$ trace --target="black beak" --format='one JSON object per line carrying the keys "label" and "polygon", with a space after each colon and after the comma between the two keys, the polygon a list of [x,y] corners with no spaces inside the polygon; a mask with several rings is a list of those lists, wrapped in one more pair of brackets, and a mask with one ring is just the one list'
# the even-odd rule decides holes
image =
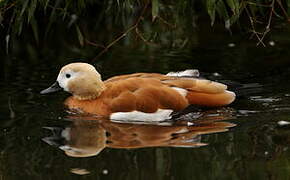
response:
{"label": "black beak", "polygon": [[40,94],[46,94],[56,92],[62,90],[62,88],[60,87],[58,82],[56,82],[53,84],[48,88],[41,91]]}

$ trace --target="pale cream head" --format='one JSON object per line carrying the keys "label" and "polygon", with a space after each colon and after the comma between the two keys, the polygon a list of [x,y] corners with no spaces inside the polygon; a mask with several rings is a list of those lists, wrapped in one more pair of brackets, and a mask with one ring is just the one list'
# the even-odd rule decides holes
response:
{"label": "pale cream head", "polygon": [[105,90],[105,86],[101,79],[101,76],[92,65],[85,63],[72,63],[65,66],[61,69],[59,74],[57,78],[57,81],[60,87],[64,89],[65,91],[69,92],[75,97],[82,100],[93,99],[97,97]]}

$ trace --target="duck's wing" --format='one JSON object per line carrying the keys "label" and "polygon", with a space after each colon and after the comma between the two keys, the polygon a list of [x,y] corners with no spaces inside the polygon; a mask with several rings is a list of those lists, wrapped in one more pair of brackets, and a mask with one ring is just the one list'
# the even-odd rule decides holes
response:
{"label": "duck's wing", "polygon": [[136,111],[148,113],[152,113],[156,112],[160,109],[180,110],[184,108],[188,105],[187,101],[184,96],[174,89],[162,83],[162,82],[159,78],[139,77],[129,77],[131,78],[122,79],[111,81],[104,81],[107,88],[102,97],[103,98],[110,102],[110,105],[112,112],[125,112]]}
{"label": "duck's wing", "polygon": [[[120,118],[117,115],[122,115],[122,117],[131,118],[136,118],[136,116],[143,116],[150,120],[152,113],[157,113],[154,115],[169,116],[174,111],[179,111],[185,108],[190,104],[205,106],[220,106],[229,104],[234,100],[235,96],[234,92],[227,91],[227,86],[217,82],[206,80],[187,78],[181,78],[162,76],[148,77],[142,76],[136,77],[128,77],[112,81],[105,81],[107,89],[103,95],[103,97],[109,104],[111,112],[114,113],[122,112],[123,114],[117,114],[114,118]],[[141,114],[146,112],[147,114]],[[147,116],[150,112],[150,116]],[[168,110],[170,111],[163,111]]]}
{"label": "duck's wing", "polygon": [[168,86],[173,87],[177,87],[186,90],[186,97],[189,102],[189,104],[194,104],[204,106],[220,106],[227,105],[233,102],[235,98],[235,93],[227,90],[227,86],[221,83],[203,79],[188,79],[183,78],[179,79],[170,79],[162,81],[162,83],[167,85]]}

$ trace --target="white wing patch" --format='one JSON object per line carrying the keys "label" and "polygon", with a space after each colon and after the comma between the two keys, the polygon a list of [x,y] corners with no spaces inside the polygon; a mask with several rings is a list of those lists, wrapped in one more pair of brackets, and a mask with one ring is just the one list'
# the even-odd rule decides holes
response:
{"label": "white wing patch", "polygon": [[188,70],[176,72],[170,72],[166,74],[167,76],[180,77],[186,76],[193,77],[199,77],[200,74],[198,70],[196,69],[188,69]]}
{"label": "white wing patch", "polygon": [[157,122],[166,120],[171,118],[171,114],[173,111],[174,110],[164,109],[160,109],[154,113],[146,113],[138,111],[126,112],[120,112],[112,113],[110,117],[111,120],[124,121],[146,121]]}
{"label": "white wing patch", "polygon": [[184,97],[186,97],[188,91],[185,89],[177,87],[170,87],[175,90]]}

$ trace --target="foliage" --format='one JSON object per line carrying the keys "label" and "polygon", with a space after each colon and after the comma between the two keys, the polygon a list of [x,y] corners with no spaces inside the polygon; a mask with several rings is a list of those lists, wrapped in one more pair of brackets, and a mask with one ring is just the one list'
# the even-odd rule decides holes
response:
{"label": "foliage", "polygon": [[[235,0],[225,0],[227,1],[219,0],[207,0],[207,10],[209,15],[211,19],[212,24],[214,23],[216,14],[218,14],[220,18],[224,20],[225,24],[225,28],[230,29],[230,27],[240,19],[243,14],[246,15],[250,23],[252,35],[256,37],[258,41],[257,45],[261,44],[264,46],[263,40],[265,36],[270,30],[271,25],[273,17],[274,16],[281,19],[285,19],[286,18],[289,22],[290,4],[290,0],[281,1],[283,0],[239,0],[241,1]],[[256,31],[258,24],[265,24],[263,31]]]}
{"label": "foliage", "polygon": [[[181,0],[177,1],[171,0],[107,0],[105,1],[96,0],[0,0],[0,21],[2,26],[0,31],[3,39],[5,38],[5,44],[7,52],[11,41],[22,36],[24,30],[30,29],[33,34],[35,42],[39,44],[42,41],[48,38],[50,33],[59,25],[71,30],[73,27],[80,46],[91,45],[97,48],[101,48],[100,56],[112,46],[119,41],[130,35],[143,42],[147,45],[169,44],[173,46],[177,45],[181,48],[185,46],[188,42],[188,38],[183,35],[187,31],[193,32],[196,25],[197,19],[205,14],[210,18],[212,27],[216,22],[224,22],[224,27],[231,32],[231,27],[239,22],[243,22],[241,27],[246,28],[258,39],[257,45],[261,44],[265,46],[263,42],[264,37],[270,30],[272,22],[276,19],[285,19],[289,21],[290,7],[290,0],[207,0],[203,1],[191,0]],[[107,40],[103,37],[97,37],[96,32],[103,28],[112,35]],[[167,38],[173,33],[183,36],[177,41],[173,41]],[[118,30],[113,32],[113,28]],[[104,43],[95,43],[97,42],[106,42]]]}

